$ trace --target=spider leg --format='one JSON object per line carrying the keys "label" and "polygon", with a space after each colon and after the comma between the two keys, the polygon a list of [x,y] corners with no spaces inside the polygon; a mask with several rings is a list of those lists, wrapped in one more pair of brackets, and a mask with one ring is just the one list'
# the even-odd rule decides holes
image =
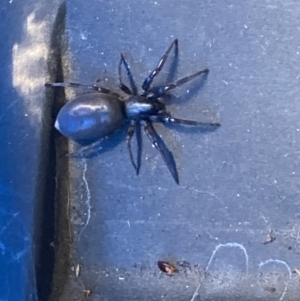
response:
{"label": "spider leg", "polygon": [[91,150],[99,147],[100,145],[107,137],[104,137],[96,141],[91,144],[82,147],[76,151],[72,152],[68,154],[67,155],[67,156],[72,157],[76,157],[81,155],[85,156],[88,155]]}
{"label": "spider leg", "polygon": [[137,166],[138,172],[139,172],[141,165],[142,146],[142,138],[140,122],[136,122],[136,126],[135,130],[137,142]]}
{"label": "spider leg", "polygon": [[176,164],[172,154],[168,149],[161,138],[159,136],[153,126],[151,122],[152,121],[145,121],[144,127],[145,131],[152,143],[155,147],[160,153],[173,178],[177,184],[179,184],[178,171],[177,173]]}
{"label": "spider leg", "polygon": [[166,123],[170,123],[186,125],[197,126],[219,126],[221,125],[220,122],[206,122],[189,120],[185,119],[175,118],[168,114],[162,116],[158,116],[157,120]]}
{"label": "spider leg", "polygon": [[63,83],[65,82],[58,82],[54,83],[47,83],[46,82],[45,87],[71,87],[76,88],[81,87],[85,87],[85,88],[94,90],[98,92],[107,94],[118,97],[118,98],[120,97],[117,93],[113,92],[108,89],[94,85],[90,85],[77,83],[71,82]]}
{"label": "spider leg", "polygon": [[133,166],[136,172],[136,176],[137,174],[138,176],[139,170],[136,163],[134,161],[131,145],[131,140],[133,135],[135,131],[135,126],[136,122],[133,120],[132,120],[128,129],[126,138],[127,146],[129,153],[131,163]]}
{"label": "spider leg", "polygon": [[[131,163],[133,166],[136,172],[136,175],[140,174],[139,173],[140,168],[141,164],[141,137],[140,126],[139,122],[132,120],[130,126],[129,126],[126,138],[127,146],[129,153]],[[134,162],[134,160],[131,145],[131,140],[133,136],[134,132],[136,132],[137,142],[137,163]]]}
{"label": "spider leg", "polygon": [[[130,68],[123,55],[124,54],[121,54],[120,61],[118,67],[118,77],[120,85],[120,88],[126,93],[130,95],[133,94],[133,95],[137,95],[137,88],[134,81],[133,76],[131,72]],[[121,66],[122,62],[126,70],[130,83],[131,87],[131,91],[124,83],[123,85],[121,71]]]}
{"label": "spider leg", "polygon": [[[122,78],[122,74],[121,65],[123,61],[128,74],[129,72],[131,76],[131,74],[130,70],[124,58],[122,54],[120,56],[120,60],[118,66],[118,74],[119,86],[122,91],[129,95],[132,95],[132,92],[129,87],[127,87],[124,83],[123,85]],[[128,69],[126,68],[128,67]]]}
{"label": "spider leg", "polygon": [[178,39],[175,39],[168,48],[161,58],[157,66],[149,75],[144,81],[142,88],[145,92],[147,92],[152,82],[156,75],[160,74],[159,73],[162,69],[171,50],[174,45],[175,45],[176,49],[178,46]]}
{"label": "spider leg", "polygon": [[185,77],[178,80],[173,83],[168,84],[164,86],[158,87],[154,89],[151,90],[146,96],[149,98],[156,98],[161,96],[165,93],[179,86],[188,82],[202,74],[207,74],[209,71],[209,69],[204,69],[193,74]]}

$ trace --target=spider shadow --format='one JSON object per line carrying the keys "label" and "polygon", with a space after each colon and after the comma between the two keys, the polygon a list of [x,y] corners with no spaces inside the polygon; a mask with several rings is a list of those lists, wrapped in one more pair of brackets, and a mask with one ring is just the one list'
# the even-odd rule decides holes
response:
{"label": "spider shadow", "polygon": [[96,157],[101,154],[105,153],[112,150],[118,146],[122,141],[125,141],[126,133],[128,127],[127,122],[125,126],[125,123],[120,129],[113,133],[105,139],[97,146],[89,150],[85,153],[77,153],[78,151],[80,152],[80,148],[83,147],[87,146],[98,140],[78,140],[74,142],[77,144],[73,154],[72,152],[67,154],[66,155],[72,158],[86,158],[88,159]]}
{"label": "spider shadow", "polygon": [[[190,87],[189,92],[182,96],[176,97],[174,95],[170,94],[166,94],[163,99],[163,100],[166,104],[175,103],[173,104],[179,103],[183,103],[187,105],[190,99],[196,98],[200,91],[206,83],[207,76],[206,74],[201,77],[200,82],[199,84],[195,85],[191,88]],[[175,129],[176,130],[183,133],[210,133],[215,131],[218,127],[219,126],[191,126],[176,124],[164,124],[166,128],[173,130]],[[215,117],[209,117],[211,118],[204,117],[206,118],[199,119],[196,121],[211,122],[215,122],[217,118]],[[170,112],[174,117],[181,118],[180,114],[176,113]],[[190,119],[188,116],[184,118]],[[201,109],[200,107],[197,108]],[[190,85],[192,84],[191,82]],[[182,86],[181,89],[182,91]]]}
{"label": "spider shadow", "polygon": [[192,126],[176,124],[164,124],[164,126],[170,130],[174,131],[175,130],[178,132],[186,134],[197,134],[201,133],[203,134],[207,134],[211,133],[215,131],[220,127],[218,126]]}
{"label": "spider shadow", "polygon": [[179,55],[178,47],[175,47],[175,51],[173,59],[171,64],[169,68],[168,77],[166,79],[167,84],[173,82],[175,78],[175,74],[176,76],[179,60],[179,58],[178,53]]}
{"label": "spider shadow", "polygon": [[207,80],[208,74],[202,74],[200,77],[179,87],[174,91],[182,91],[187,90],[186,87],[188,88],[189,92],[182,95],[177,96],[179,97],[174,97],[173,93],[167,94],[167,100],[171,101],[173,103],[183,103],[181,102],[187,103],[190,99],[195,98],[196,98],[199,93],[199,92],[205,85]]}

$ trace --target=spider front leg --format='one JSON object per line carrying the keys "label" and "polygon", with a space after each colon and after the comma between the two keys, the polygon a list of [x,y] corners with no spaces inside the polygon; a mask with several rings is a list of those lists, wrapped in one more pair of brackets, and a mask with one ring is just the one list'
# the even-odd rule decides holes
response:
{"label": "spider front leg", "polygon": [[147,98],[156,98],[160,97],[166,93],[167,92],[181,85],[186,83],[199,76],[202,74],[206,74],[209,73],[209,69],[204,69],[193,74],[185,77],[176,81],[173,83],[168,84],[164,86],[158,87],[155,88],[150,90],[146,95]]}
{"label": "spider front leg", "polygon": [[142,86],[142,89],[146,92],[148,91],[153,80],[159,73],[162,69],[172,48],[175,44],[176,49],[178,46],[178,39],[175,39],[163,55],[160,60],[157,66],[149,75],[145,80]]}
{"label": "spider front leg", "polygon": [[[141,164],[141,138],[140,125],[138,121],[136,121],[132,120],[128,129],[126,139],[128,151],[129,151],[130,161],[134,168],[137,176],[139,173],[140,168]],[[133,136],[134,132],[136,132],[137,146],[137,163],[134,162],[134,160],[131,145],[131,140]]]}
{"label": "spider front leg", "polygon": [[[121,54],[120,61],[118,65],[118,75],[119,85],[120,87],[126,94],[131,95],[137,95],[137,90],[132,74],[128,64],[125,59],[123,55],[124,54]],[[122,62],[126,70],[127,74],[129,78],[130,83],[132,90],[132,92],[122,81],[122,75],[121,68]]]}
{"label": "spider front leg", "polygon": [[84,146],[80,148],[76,151],[72,152],[68,154],[67,155],[67,156],[72,157],[81,156],[79,155],[87,156],[89,153],[90,151],[90,154],[92,150],[95,149],[99,148],[100,144],[106,139],[108,138],[106,137],[104,137],[94,142],[93,143],[86,146]]}
{"label": "spider front leg", "polygon": [[77,83],[71,82],[66,82],[68,83],[62,82],[56,82],[54,83],[47,83],[46,82],[45,87],[71,87],[75,88],[82,87],[89,89],[91,89],[101,93],[108,94],[119,98],[120,96],[120,95],[105,88],[96,86],[97,85],[90,85]]}
{"label": "spider front leg", "polygon": [[171,123],[184,125],[199,126],[217,126],[217,127],[221,125],[220,122],[206,122],[189,120],[185,119],[175,118],[173,117],[169,114],[163,114],[165,115],[157,116],[156,116],[155,120],[158,121],[160,121],[166,123]]}
{"label": "spider front leg", "polygon": [[151,121],[144,121],[144,127],[145,131],[152,143],[155,147],[160,153],[173,178],[178,185],[179,181],[178,174],[175,161],[173,156],[157,133],[152,124]]}

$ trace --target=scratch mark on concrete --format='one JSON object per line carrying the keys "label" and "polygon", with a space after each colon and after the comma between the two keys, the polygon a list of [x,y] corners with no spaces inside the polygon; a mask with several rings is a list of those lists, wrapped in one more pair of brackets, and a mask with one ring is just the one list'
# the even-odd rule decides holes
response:
{"label": "scratch mark on concrete", "polygon": [[220,244],[216,246],[216,247],[212,254],[207,266],[205,270],[205,272],[207,272],[211,263],[219,249],[224,248],[238,248],[242,250],[244,254],[245,258],[246,274],[248,274],[249,262],[249,258],[246,250],[244,246],[241,244],[233,242],[233,243]]}
{"label": "scratch mark on concrete", "polygon": [[282,232],[283,232],[285,237],[292,239],[295,241],[294,245],[294,249],[296,249],[297,248],[299,244],[300,232],[300,228],[298,224],[297,224],[293,226],[292,230],[286,230],[284,229],[279,231]]}
{"label": "scratch mark on concrete", "polygon": [[242,250],[244,254],[245,258],[246,272],[246,274],[248,274],[249,264],[249,258],[246,250],[244,246],[238,243],[233,242],[231,243],[221,244],[217,245],[212,254],[205,269],[205,273],[204,274],[201,278],[199,284],[196,289],[192,297],[191,301],[194,301],[197,296],[202,285],[203,281],[206,277],[207,271],[208,271],[210,266],[218,251],[222,248],[238,248]]}
{"label": "scratch mark on concrete", "polygon": [[[259,266],[260,269],[264,266],[268,264],[273,263],[277,264],[282,265],[287,269],[289,275],[289,279],[291,278],[292,274],[292,272],[290,266],[284,261],[277,259],[269,259],[265,261],[260,263]],[[282,301],[284,298],[287,292],[287,284],[285,281],[285,286],[282,294],[279,300],[280,301]]]}
{"label": "scratch mark on concrete", "polygon": [[72,239],[71,230],[70,220],[71,216],[70,205],[70,192],[68,182],[66,182],[66,186],[67,198],[67,215],[66,219],[67,217],[68,227],[69,233],[69,237],[70,241]]}
{"label": "scratch mark on concrete", "polygon": [[90,221],[91,215],[91,203],[90,205],[91,198],[91,194],[87,179],[86,178],[87,167],[87,163],[85,159],[84,160],[84,167],[82,175],[82,178],[84,183],[86,194],[86,200],[85,204],[87,205],[87,213],[83,214],[87,216],[86,221],[83,226],[78,236],[78,242],[80,239],[81,235],[86,228]]}
{"label": "scratch mark on concrete", "polygon": [[185,188],[197,193],[207,194],[213,197],[223,203],[223,202],[220,197],[219,197],[213,193],[209,191],[204,190],[200,190],[193,188],[189,187],[185,187]]}

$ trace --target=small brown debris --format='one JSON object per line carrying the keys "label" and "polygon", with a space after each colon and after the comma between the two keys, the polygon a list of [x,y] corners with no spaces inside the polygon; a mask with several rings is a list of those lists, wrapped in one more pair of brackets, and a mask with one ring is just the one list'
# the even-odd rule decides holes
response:
{"label": "small brown debris", "polygon": [[89,298],[92,292],[89,290],[84,289],[83,291],[85,298]]}
{"label": "small brown debris", "polygon": [[164,261],[158,261],[157,264],[160,270],[168,275],[172,276],[173,275],[178,272],[178,269],[172,264],[168,262]]}
{"label": "small brown debris", "polygon": [[277,290],[276,289],[275,287],[268,286],[264,288],[265,290],[271,293],[273,293]]}
{"label": "small brown debris", "polygon": [[271,243],[276,240],[276,238],[272,229],[269,234],[267,236],[264,242],[263,243],[264,245],[267,244]]}
{"label": "small brown debris", "polygon": [[191,270],[191,266],[189,262],[184,260],[182,261],[177,261],[177,264],[184,269],[188,269]]}
{"label": "small brown debris", "polygon": [[295,272],[299,275],[297,276],[300,276],[300,269],[295,268],[295,270],[294,268]]}

